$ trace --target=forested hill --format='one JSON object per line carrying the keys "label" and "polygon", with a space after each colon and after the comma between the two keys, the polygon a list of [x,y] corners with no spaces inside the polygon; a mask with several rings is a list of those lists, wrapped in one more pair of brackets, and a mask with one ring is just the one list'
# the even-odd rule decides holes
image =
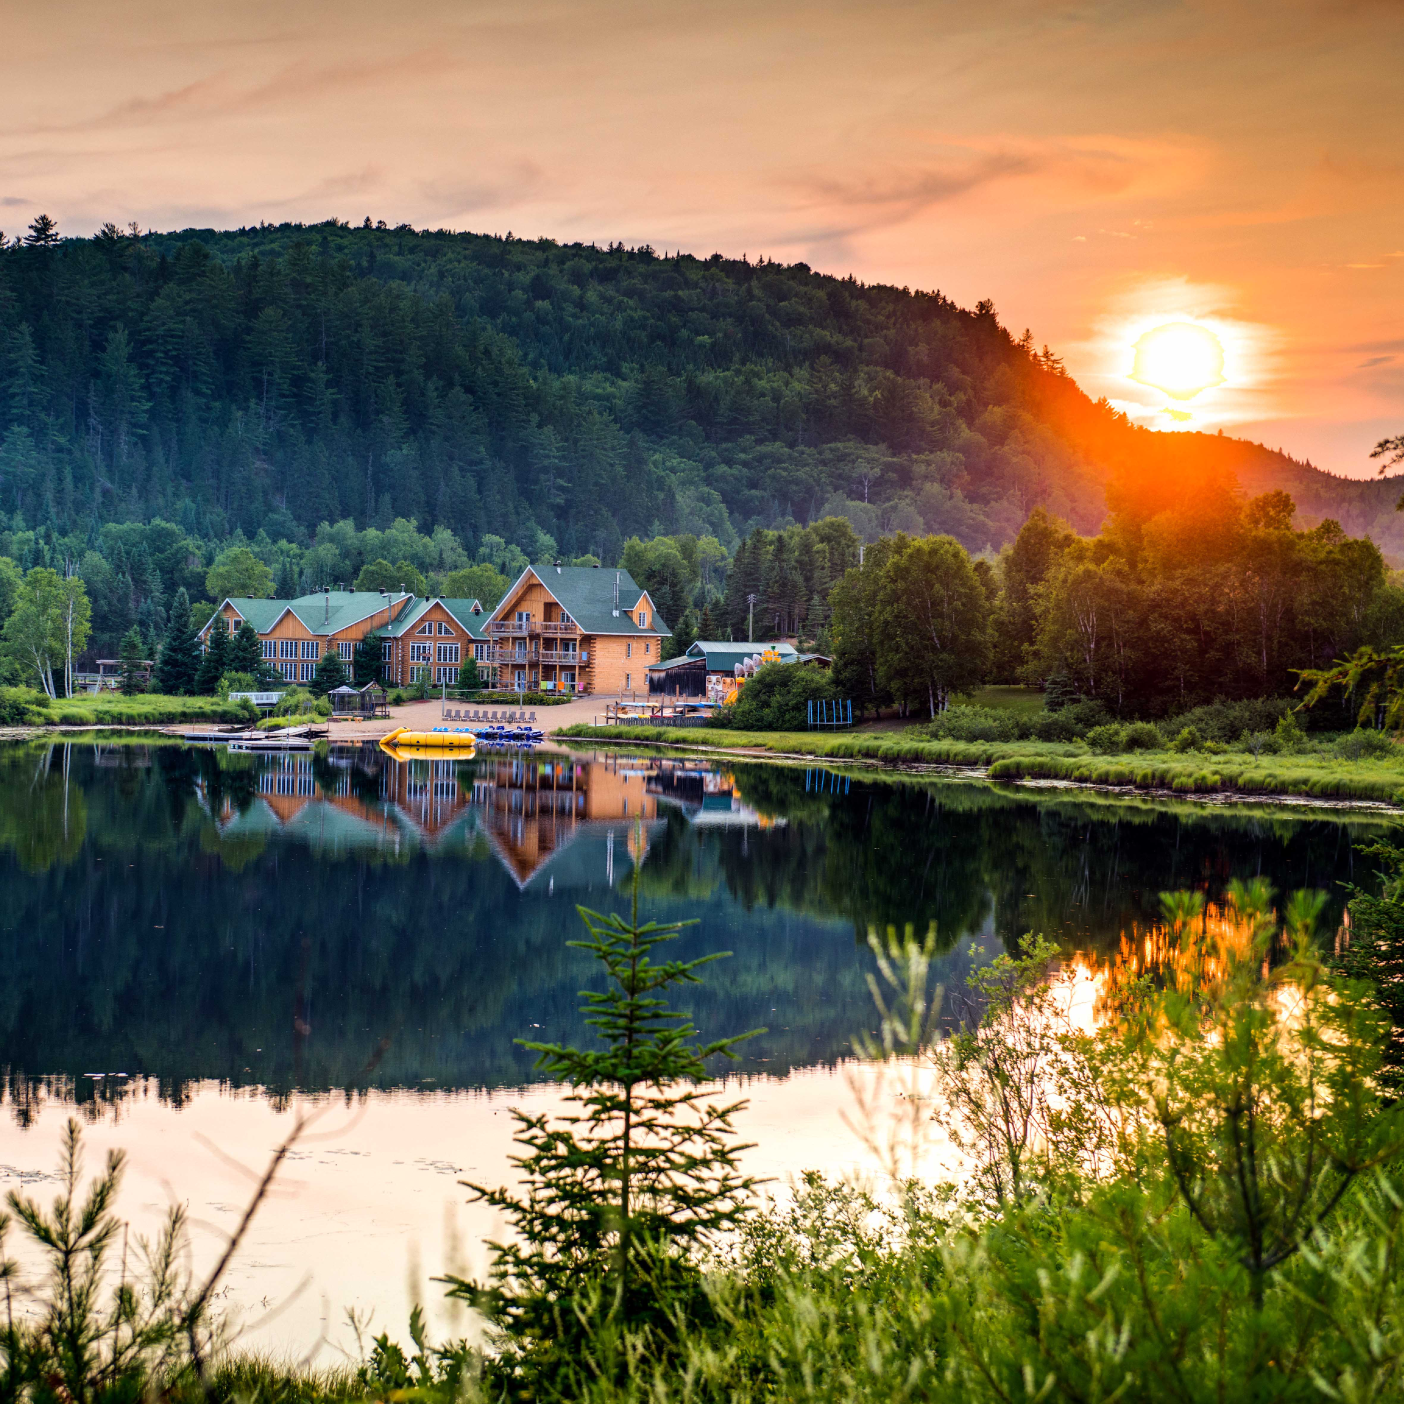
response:
{"label": "forested hill", "polygon": [[535,558],[547,535],[563,553],[615,559],[624,537],[660,531],[714,535],[729,546],[750,528],[845,514],[867,538],[895,530],[951,532],[973,550],[1008,542],[1036,503],[1090,533],[1103,519],[1109,480],[1163,491],[1208,472],[1233,471],[1252,492],[1287,486],[1308,518],[1328,515],[1404,556],[1397,482],[1355,484],[1234,439],[1147,433],[1082,393],[1053,356],[1003,329],[988,303],[967,312],[939,294],[860,284],[793,266],[517,239],[331,224],[128,236],[111,227],[93,239],[60,239],[43,228],[0,252],[0,511],[65,534],[159,516],[208,541],[241,531],[303,541],[322,520],[386,527],[399,516],[452,529],[471,550],[485,532],[505,537]]}

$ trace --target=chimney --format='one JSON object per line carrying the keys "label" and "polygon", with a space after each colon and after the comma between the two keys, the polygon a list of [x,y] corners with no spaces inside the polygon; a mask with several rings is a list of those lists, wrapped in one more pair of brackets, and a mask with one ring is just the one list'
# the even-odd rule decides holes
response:
{"label": "chimney", "polygon": [[616,578],[614,584],[614,588],[613,617],[618,618],[620,613],[619,604],[619,598],[621,577],[620,572],[616,571]]}

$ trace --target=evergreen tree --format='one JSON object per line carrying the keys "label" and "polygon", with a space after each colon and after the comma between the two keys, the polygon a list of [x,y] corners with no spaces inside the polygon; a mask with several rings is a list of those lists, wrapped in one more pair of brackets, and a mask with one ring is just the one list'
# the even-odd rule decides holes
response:
{"label": "evergreen tree", "polygon": [[167,695],[188,695],[194,692],[200,661],[199,644],[191,624],[189,598],[182,587],[177,593],[169,613],[166,633],[157,662],[154,680],[157,692]]}
{"label": "evergreen tree", "polygon": [[662,641],[660,657],[665,660],[685,654],[698,637],[697,626],[697,616],[694,610],[688,609],[674,626],[671,637]]}
{"label": "evergreen tree", "polygon": [[459,671],[457,686],[462,689],[469,690],[477,690],[483,686],[476,660],[470,655]]}
{"label": "evergreen tree", "polygon": [[316,696],[324,696],[334,689],[348,683],[347,673],[336,643],[328,642],[326,651],[319,662],[310,685],[310,689]]}
{"label": "evergreen tree", "polygon": [[195,680],[195,691],[201,695],[214,695],[221,677],[229,670],[228,661],[230,649],[229,635],[223,619],[219,617],[209,630],[207,645],[200,661]]}
{"label": "evergreen tree", "polygon": [[300,594],[298,573],[291,555],[285,555],[280,561],[274,585],[274,598],[285,600],[296,598]]}
{"label": "evergreen tree", "polygon": [[697,637],[702,640],[714,642],[719,642],[718,624],[711,607],[710,600],[703,608],[698,627]]}
{"label": "evergreen tree", "polygon": [[381,636],[374,631],[364,636],[358,643],[353,654],[352,667],[354,685],[361,687],[381,680],[383,665],[382,659],[383,653]]}
{"label": "evergreen tree", "polygon": [[225,671],[244,673],[257,678],[263,673],[262,645],[255,630],[248,621],[242,621],[231,640],[228,649]]}
{"label": "evergreen tree", "polygon": [[135,695],[145,690],[145,681],[141,675],[146,658],[144,642],[138,629],[133,625],[123,637],[120,650],[120,688],[123,694],[129,696]]}
{"label": "evergreen tree", "polygon": [[573,1089],[563,1100],[572,1110],[553,1123],[547,1114],[513,1113],[525,1153],[515,1159],[526,1194],[465,1182],[476,1198],[502,1210],[515,1230],[512,1242],[494,1244],[490,1287],[452,1277],[450,1294],[486,1310],[506,1332],[524,1381],[568,1374],[578,1363],[585,1340],[603,1324],[671,1331],[678,1306],[706,1300],[691,1253],[737,1225],[756,1182],[739,1174],[731,1120],[745,1103],[719,1106],[705,1100],[709,1058],[729,1055],[746,1034],[699,1045],[691,1022],[658,995],[672,986],[699,982],[698,968],[723,954],[654,965],[651,953],[692,923],[639,923],[639,868],[635,866],[629,919],[577,907],[590,939],[569,943],[599,959],[611,983],[607,991],[585,991],[587,1021],[604,1046],[593,1049],[520,1041],[539,1056],[537,1065]]}

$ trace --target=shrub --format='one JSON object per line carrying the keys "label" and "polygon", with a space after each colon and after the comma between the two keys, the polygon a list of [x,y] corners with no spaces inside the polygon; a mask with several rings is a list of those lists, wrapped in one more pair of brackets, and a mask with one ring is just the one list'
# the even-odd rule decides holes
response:
{"label": "shrub", "polygon": [[1286,698],[1262,698],[1234,701],[1220,701],[1196,707],[1166,722],[1166,733],[1173,735],[1187,727],[1195,730],[1200,737],[1227,744],[1232,743],[1245,732],[1270,731],[1289,710],[1291,704]]}
{"label": "shrub", "polygon": [[1381,759],[1397,754],[1395,743],[1387,733],[1363,728],[1358,729],[1337,739],[1332,748],[1334,754],[1339,758],[1348,760]]}
{"label": "shrub", "polygon": [[1096,726],[1088,731],[1085,738],[1090,749],[1099,754],[1114,754],[1126,749],[1124,743],[1125,729],[1117,724],[1112,723]]}
{"label": "shrub", "polygon": [[42,720],[34,715],[34,709],[44,707],[49,702],[45,694],[35,688],[22,687],[0,687],[0,725],[13,726],[29,724]]}
{"label": "shrub", "polygon": [[1122,740],[1123,750],[1132,751],[1160,749],[1164,744],[1164,739],[1157,727],[1149,722],[1137,722],[1126,726]]}
{"label": "shrub", "polygon": [[785,664],[773,663],[762,667],[746,682],[736,703],[722,709],[712,724],[731,729],[792,731],[805,729],[807,722],[807,701],[812,700],[833,700],[835,694],[828,670],[812,664]]}
{"label": "shrub", "polygon": [[1280,717],[1274,729],[1274,735],[1280,753],[1287,754],[1299,753],[1306,748],[1307,739],[1296,713],[1289,711]]}
{"label": "shrub", "polygon": [[267,731],[291,727],[310,726],[324,719],[319,713],[310,710],[304,713],[288,714],[274,714],[264,718],[256,723],[256,730]]}
{"label": "shrub", "polygon": [[976,706],[954,705],[928,724],[925,732],[933,739],[944,739],[972,742],[1001,742],[1018,740],[1029,729],[1017,715],[1009,711]]}
{"label": "shrub", "polygon": [[1181,729],[1170,744],[1170,750],[1179,753],[1186,753],[1198,749],[1202,743],[1202,738],[1195,726],[1189,725]]}

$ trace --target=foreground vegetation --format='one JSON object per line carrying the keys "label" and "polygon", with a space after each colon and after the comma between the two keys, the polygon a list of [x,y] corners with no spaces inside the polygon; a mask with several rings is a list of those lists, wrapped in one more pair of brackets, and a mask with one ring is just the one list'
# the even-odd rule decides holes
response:
{"label": "foreground vegetation", "polygon": [[[1349,972],[1322,959],[1324,894],[1301,890],[1279,903],[1264,880],[1231,883],[1222,909],[1193,892],[1164,893],[1157,960],[1105,984],[1101,1025],[1091,1033],[1070,1017],[1071,975],[1058,973],[1053,944],[1031,935],[949,993],[957,1029],[941,1037],[942,994],[929,983],[935,933],[871,932],[877,1026],[856,1044],[880,1075],[874,1093],[858,1101],[853,1123],[884,1171],[870,1188],[806,1175],[793,1194],[757,1207],[730,1123],[738,1105],[717,1103],[704,1084],[737,1039],[702,1041],[667,995],[698,981],[703,961],[657,958],[680,928],[639,920],[637,874],[629,916],[582,912],[606,987],[585,995],[595,1046],[529,1045],[570,1091],[562,1117],[518,1115],[518,1187],[467,1186],[505,1213],[515,1235],[495,1246],[488,1280],[447,1279],[448,1291],[484,1314],[485,1344],[430,1341],[416,1309],[407,1348],[382,1334],[348,1370],[317,1378],[237,1359],[209,1305],[221,1270],[196,1283],[183,1266],[184,1210],[173,1209],[162,1237],[117,1261],[122,1228],[113,1211],[121,1159],[83,1186],[78,1126],[71,1126],[53,1209],[12,1192],[9,1225],[45,1250],[47,1275],[28,1281],[0,1254],[7,1291],[29,1294],[0,1330],[0,1398],[7,1401],[175,1399],[503,1401],[999,1401],[1397,1400],[1404,1397],[1404,1164],[1404,1106],[1380,1093],[1398,1070],[1387,1003],[1377,998],[1382,942],[1400,923],[1399,849],[1379,846],[1390,880],[1358,913],[1358,958]],[[934,1184],[938,1133],[964,1155],[960,1184]],[[270,1178],[302,1129],[300,1121],[268,1169]]]}

